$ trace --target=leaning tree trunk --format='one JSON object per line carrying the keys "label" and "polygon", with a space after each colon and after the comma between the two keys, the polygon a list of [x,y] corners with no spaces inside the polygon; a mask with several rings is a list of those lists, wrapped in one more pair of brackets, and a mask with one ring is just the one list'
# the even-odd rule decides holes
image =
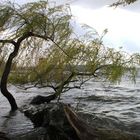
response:
{"label": "leaning tree trunk", "polygon": [[11,106],[11,110],[13,111],[18,109],[17,103],[16,102],[14,98],[10,92],[8,91],[7,86],[8,77],[11,69],[13,59],[15,58],[18,52],[19,46],[15,46],[14,49],[14,50],[10,55],[6,63],[3,73],[1,80],[1,90],[2,94],[6,97],[9,102]]}
{"label": "leaning tree trunk", "polygon": [[31,32],[30,32],[28,32],[24,34],[17,40],[17,42],[9,40],[5,40],[2,42],[12,43],[14,45],[14,49],[12,53],[10,54],[5,66],[5,68],[3,72],[3,74],[1,79],[1,83],[0,87],[1,85],[1,90],[2,94],[6,97],[9,102],[11,106],[11,110],[13,111],[18,109],[18,107],[16,101],[12,95],[8,90],[7,87],[8,77],[10,73],[13,59],[17,56],[19,48],[20,48],[20,45],[23,40],[33,35],[32,34]]}

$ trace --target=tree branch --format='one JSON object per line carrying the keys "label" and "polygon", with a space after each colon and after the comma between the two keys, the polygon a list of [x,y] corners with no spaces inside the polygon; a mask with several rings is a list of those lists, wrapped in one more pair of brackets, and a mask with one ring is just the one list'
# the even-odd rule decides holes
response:
{"label": "tree branch", "polygon": [[15,41],[11,40],[0,40],[0,43],[7,44],[5,43],[9,43],[15,45],[17,43]]}

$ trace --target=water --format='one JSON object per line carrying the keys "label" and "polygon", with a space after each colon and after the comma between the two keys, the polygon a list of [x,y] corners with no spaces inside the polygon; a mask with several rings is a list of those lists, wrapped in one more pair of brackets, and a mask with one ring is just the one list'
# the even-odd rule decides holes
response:
{"label": "water", "polygon": [[[74,107],[81,111],[83,111],[92,115],[93,115],[94,122],[96,122],[102,126],[121,129],[129,131],[138,135],[140,134],[140,78],[138,75],[136,85],[126,78],[124,78],[120,84],[116,84],[114,85],[107,82],[104,82],[92,80],[88,81],[82,88],[83,89],[74,89],[62,95],[61,100],[63,102],[72,104]],[[18,111],[14,113],[9,112],[10,107],[6,99],[0,93],[0,131],[7,132],[10,137],[14,136],[23,135],[31,132],[34,131],[34,127],[30,120],[23,115],[20,111]],[[20,108],[23,104],[24,105],[29,103],[30,99],[37,95],[47,95],[48,89],[46,88],[39,89],[37,88],[31,88],[27,90],[24,90],[11,85],[9,85],[9,89],[16,99],[19,106]]]}
{"label": "water", "polygon": [[[19,111],[14,112],[10,112],[10,107],[8,102],[5,97],[3,97],[0,93],[0,131],[5,132],[9,135],[9,137],[17,136],[22,135],[31,131],[33,131],[34,128],[32,123],[31,122],[28,118],[24,116],[24,114]],[[34,94],[30,94],[30,93],[19,89],[13,86],[9,86],[9,89],[16,99],[17,103],[18,103],[19,107],[27,103],[28,100],[27,99],[31,97]]]}

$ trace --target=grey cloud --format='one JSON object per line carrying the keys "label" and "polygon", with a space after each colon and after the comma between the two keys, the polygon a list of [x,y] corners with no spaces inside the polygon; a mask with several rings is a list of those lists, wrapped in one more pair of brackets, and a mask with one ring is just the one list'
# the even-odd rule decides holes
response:
{"label": "grey cloud", "polygon": [[[71,3],[69,4],[75,5],[79,5],[83,7],[88,8],[95,9],[103,7],[103,6],[113,4],[111,3],[118,1],[116,0],[49,0],[49,2],[53,1],[57,3],[58,4]],[[139,0],[134,3],[126,6],[124,7],[122,6],[120,7],[126,10],[129,10],[137,12],[140,12],[140,0]],[[15,2],[21,4],[29,2],[37,1],[39,0],[12,0],[10,1]]]}
{"label": "grey cloud", "polygon": [[[111,3],[118,1],[116,0],[73,0],[72,3],[74,5],[81,5],[82,7],[95,9],[103,7],[103,6],[113,4]],[[124,6],[119,7],[126,10],[136,11],[134,12],[140,12],[140,0],[136,1],[135,3],[128,5],[124,7]]]}
{"label": "grey cloud", "polygon": [[76,5],[80,5],[84,7],[91,8],[99,8],[103,6],[112,4],[112,3],[116,1],[114,0],[73,0],[73,4]]}

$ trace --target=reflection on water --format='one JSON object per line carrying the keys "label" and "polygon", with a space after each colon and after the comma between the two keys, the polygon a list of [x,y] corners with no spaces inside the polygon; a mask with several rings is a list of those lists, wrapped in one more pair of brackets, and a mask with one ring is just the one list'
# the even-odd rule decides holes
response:
{"label": "reflection on water", "polygon": [[[71,103],[72,105],[85,112],[91,113],[92,114],[96,114],[100,123],[104,123],[104,125],[107,125],[111,127],[126,127],[129,131],[134,132],[138,134],[140,134],[140,92],[139,94],[140,89],[139,84],[140,86],[140,77],[137,78],[137,82],[138,83],[134,84],[127,79],[123,79],[121,83],[117,85],[113,85],[109,83],[105,82],[103,83],[99,81],[96,81],[92,80],[88,82],[83,86],[81,90],[79,89],[74,89],[62,95],[61,100],[62,101],[67,103]],[[33,125],[28,118],[27,118],[19,111],[18,111],[14,113],[9,112],[10,106],[9,108],[9,104],[5,98],[0,93],[0,131],[2,131],[7,132],[10,136],[14,135],[18,135],[22,134],[27,133],[33,130]],[[14,86],[10,85],[9,88],[11,92],[14,96],[16,99],[19,106],[20,107],[28,103],[30,98],[39,94],[42,95],[48,95],[46,94],[48,90],[47,88],[38,89],[36,88],[32,88],[27,90],[23,90]]]}

